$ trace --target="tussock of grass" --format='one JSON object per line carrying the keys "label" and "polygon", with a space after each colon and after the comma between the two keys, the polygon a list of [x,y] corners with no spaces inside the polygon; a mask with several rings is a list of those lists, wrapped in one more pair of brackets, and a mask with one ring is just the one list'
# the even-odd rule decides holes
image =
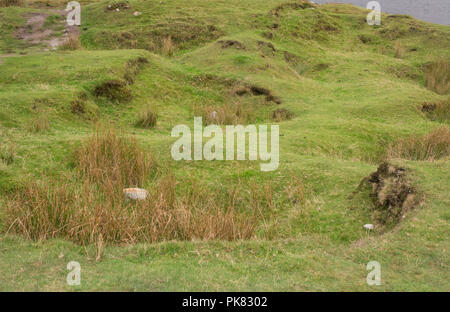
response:
{"label": "tussock of grass", "polygon": [[252,108],[243,105],[239,102],[232,102],[219,107],[210,106],[202,107],[201,109],[197,109],[197,114],[203,117],[205,124],[229,125],[238,124],[246,124],[250,122],[254,117],[254,113]]}
{"label": "tussock of grass", "polygon": [[39,114],[32,120],[32,121],[30,125],[28,126],[28,130],[33,133],[42,133],[48,131],[50,127],[50,124],[48,119],[47,116]]}
{"label": "tussock of grass", "polygon": [[304,184],[302,179],[296,176],[292,177],[290,182],[286,185],[285,190],[287,197],[291,200],[294,205],[298,205],[300,206],[304,204],[306,200],[306,198],[305,193],[306,193]]}
{"label": "tussock of grass", "polygon": [[5,225],[10,232],[22,234],[31,239],[65,238],[82,244],[102,242],[125,243],[134,243],[140,241],[154,242],[163,240],[218,239],[230,240],[251,238],[254,233],[257,221],[264,220],[265,210],[274,208],[272,193],[266,187],[263,191],[256,187],[247,198],[242,187],[216,192],[189,182],[188,187],[180,196],[175,193],[176,179],[172,174],[161,177],[156,187],[152,187],[148,200],[133,202],[127,201],[122,193],[123,186],[141,186],[145,184],[149,176],[150,171],[155,165],[153,160],[141,151],[134,139],[127,139],[117,135],[111,130],[99,130],[75,152],[75,164],[80,172],[81,186],[78,179],[58,183],[41,185],[32,183],[26,188],[16,192],[15,197],[7,203]]}
{"label": "tussock of grass", "polygon": [[116,11],[117,9],[122,10],[126,10],[130,9],[130,5],[129,5],[128,1],[118,1],[108,5],[105,9],[105,10],[110,11]]}
{"label": "tussock of grass", "polygon": [[429,103],[429,102],[422,104],[421,108],[420,108],[422,112],[424,112],[430,120],[434,121],[443,122],[449,122],[450,120],[450,99],[433,103]]}
{"label": "tussock of grass", "polygon": [[71,183],[60,183],[55,186],[32,184],[27,188],[16,193],[14,199],[7,203],[5,226],[10,233],[22,234],[31,239],[40,240],[55,238],[63,238],[82,244],[96,243],[100,240],[106,243],[121,243],[154,242],[170,240],[190,240],[194,239],[209,240],[225,240],[248,239],[254,235],[257,220],[261,221],[263,217],[261,209],[267,209],[265,202],[268,196],[261,191],[251,196],[246,203],[255,208],[246,213],[241,212],[242,207],[236,202],[236,198],[242,195],[234,189],[220,195],[216,195],[206,188],[192,189],[177,197],[175,190],[176,180],[172,175],[161,178],[155,189],[151,191],[148,200],[136,202],[127,202],[121,192],[105,195],[97,188],[86,182],[81,188]]}
{"label": "tussock of grass", "polygon": [[131,101],[132,97],[131,91],[126,81],[120,80],[108,80],[96,86],[94,90],[93,89],[93,94],[97,97],[105,97],[111,101],[120,102],[127,102]]}
{"label": "tussock of grass", "polygon": [[136,77],[144,66],[149,63],[148,59],[144,57],[138,57],[138,58],[130,60],[126,63],[125,68],[124,78],[129,84],[133,84],[135,81]]}
{"label": "tussock of grass", "polygon": [[248,239],[254,235],[257,224],[266,220],[276,209],[270,185],[252,186],[249,193],[240,185],[227,189],[211,190],[192,181],[183,184],[181,193],[176,192],[177,181],[172,174],[162,175],[155,187],[150,188],[148,199],[134,202],[126,199],[122,191],[124,187],[147,185],[151,169],[155,167],[155,162],[149,153],[144,153],[139,147],[135,139],[119,136],[111,129],[101,128],[74,153],[75,164],[80,173],[73,179],[63,179],[55,184],[32,182],[26,187],[17,191],[7,204],[4,229],[12,233],[22,234],[31,239],[40,240],[52,238],[63,238],[82,244],[154,242],[177,239],[182,240],[200,239],[205,240],[225,240]]}
{"label": "tussock of grass", "polygon": [[94,103],[93,102],[88,100],[87,97],[82,96],[70,102],[70,109],[73,114],[81,116],[83,119],[88,120],[94,121],[97,120],[98,116],[98,106]]}
{"label": "tussock of grass", "polygon": [[450,156],[450,128],[443,126],[422,137],[412,136],[408,138],[401,139],[389,146],[387,154],[389,158],[400,158],[423,161],[431,161],[436,160]]}
{"label": "tussock of grass", "polygon": [[74,50],[78,50],[82,48],[82,46],[80,40],[79,41],[79,36],[74,34],[70,34],[66,40],[58,47],[59,49],[65,51],[65,50],[69,50],[73,51]]}
{"label": "tussock of grass", "polygon": [[234,92],[236,95],[241,96],[248,94],[250,94],[256,96],[265,96],[267,102],[273,102],[277,104],[281,104],[282,103],[280,99],[276,96],[273,95],[271,91],[263,87],[258,86],[254,85],[243,84],[238,86],[237,86]]}
{"label": "tussock of grass", "polygon": [[280,16],[281,11],[304,9],[311,8],[316,6],[309,1],[302,0],[300,0],[296,2],[287,2],[280,5],[271,10],[271,14],[272,14],[276,16]]}
{"label": "tussock of grass", "polygon": [[22,7],[24,5],[24,1],[22,0],[0,0],[0,7],[4,7],[15,6]]}
{"label": "tussock of grass", "polygon": [[287,109],[278,109],[272,112],[272,119],[278,122],[280,121],[293,119],[295,117],[295,113],[292,112]]}
{"label": "tussock of grass", "polygon": [[425,70],[425,80],[427,88],[439,94],[447,94],[450,89],[450,84],[449,80],[450,76],[450,68],[448,60],[441,59],[430,63],[426,65]]}
{"label": "tussock of grass", "polygon": [[168,23],[159,23],[145,29],[133,29],[117,31],[102,31],[94,35],[91,42],[96,48],[119,49],[145,49],[157,53],[161,53],[168,55],[173,52],[174,46],[178,50],[182,50],[193,47],[206,42],[214,40],[224,34],[212,24],[207,25],[197,21],[191,21],[189,24],[182,21]]}
{"label": "tussock of grass", "polygon": [[126,187],[136,187],[143,186],[148,179],[151,170],[155,168],[156,163],[153,157],[150,153],[145,153],[139,146],[135,138],[128,138],[118,135],[113,129],[100,127],[74,154],[75,162],[82,175],[92,183],[97,183],[106,188],[113,184],[122,189]]}
{"label": "tussock of grass", "polygon": [[146,128],[153,128],[156,126],[157,120],[157,114],[151,106],[148,106],[146,109],[139,113],[135,124],[137,127]]}
{"label": "tussock of grass", "polygon": [[162,44],[162,54],[165,56],[173,56],[175,50],[175,46],[172,40],[171,36],[167,36],[169,37],[163,39]]}
{"label": "tussock of grass", "polygon": [[397,40],[394,47],[395,53],[395,57],[400,59],[404,58],[405,54],[406,54],[406,50],[405,48],[399,40]]}
{"label": "tussock of grass", "polygon": [[14,161],[16,157],[16,154],[15,145],[12,143],[8,144],[0,144],[0,160],[3,164],[8,165],[12,164]]}

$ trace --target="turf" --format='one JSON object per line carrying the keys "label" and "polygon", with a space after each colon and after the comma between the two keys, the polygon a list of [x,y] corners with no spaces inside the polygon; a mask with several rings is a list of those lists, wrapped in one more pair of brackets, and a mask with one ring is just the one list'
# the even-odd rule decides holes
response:
{"label": "turf", "polygon": [[[15,38],[14,31],[26,22],[25,13],[48,10],[33,2],[30,6],[0,8],[0,148],[13,146],[16,155],[11,163],[0,162],[0,203],[2,207],[14,191],[33,180],[57,183],[59,177],[74,175],[71,153],[93,130],[96,121],[107,122],[137,138],[141,146],[152,150],[162,167],[172,171],[182,183],[194,178],[210,186],[230,186],[239,181],[272,184],[275,190],[276,216],[267,224],[260,224],[253,239],[246,241],[177,241],[121,246],[112,244],[105,247],[101,261],[96,261],[96,246],[80,246],[62,239],[35,242],[9,233],[2,220],[3,211],[0,207],[0,223],[5,230],[0,235],[0,290],[76,291],[80,290],[165,291],[450,291],[449,272],[449,157],[434,161],[395,160],[411,172],[414,183],[424,196],[424,202],[392,228],[368,233],[362,225],[374,223],[369,196],[349,197],[363,179],[376,169],[391,141],[411,135],[419,136],[448,123],[448,119],[432,121],[418,108],[422,103],[448,100],[448,94],[438,94],[426,88],[423,67],[428,62],[450,55],[450,28],[422,22],[409,17],[383,15],[381,27],[370,27],[365,22],[366,11],[349,5],[326,5],[303,9],[285,5],[274,11],[284,0],[217,1],[149,1],[129,0],[130,9],[118,12],[105,9],[114,1],[82,1],[81,51],[46,51]],[[275,172],[261,172],[256,162],[175,162],[170,157],[171,129],[178,124],[193,126],[193,118],[202,106],[217,107],[236,100],[252,110],[251,124],[273,124],[272,111],[282,107],[296,114],[292,120],[280,121],[280,166]],[[96,86],[107,80],[123,79],[127,61],[145,56],[149,62],[139,72],[131,87],[132,101],[120,102],[92,95]],[[231,80],[264,87],[281,100],[281,105],[266,101],[263,97],[247,95],[239,97],[231,93],[226,81]],[[305,186],[305,202],[299,206],[285,197],[283,190],[292,177],[300,177]],[[135,127],[136,116],[150,104],[158,111],[158,122],[153,130]],[[82,269],[82,286],[71,287],[66,284],[66,263],[72,260],[80,262]],[[373,259],[381,263],[382,285],[375,287],[366,285],[366,264]],[[94,114],[87,117],[71,112],[71,102],[86,93]],[[162,39],[171,36],[175,47],[173,56],[164,56]],[[41,118],[48,120],[49,129],[36,133],[29,126]],[[395,57],[395,45],[399,40],[407,52],[402,58]],[[245,48],[221,47],[222,40],[238,41]],[[53,8],[63,9],[63,4],[52,0]],[[142,12],[141,16],[133,16],[134,11]]]}

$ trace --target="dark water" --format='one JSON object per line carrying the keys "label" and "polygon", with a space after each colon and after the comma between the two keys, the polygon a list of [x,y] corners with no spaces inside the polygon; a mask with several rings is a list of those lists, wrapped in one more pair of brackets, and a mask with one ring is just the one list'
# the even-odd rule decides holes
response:
{"label": "dark water", "polygon": [[[382,12],[393,14],[407,14],[428,22],[439,24],[450,25],[450,0],[378,0],[381,6]],[[336,3],[349,3],[366,8],[367,4],[371,0],[340,0],[336,1],[326,0],[313,0],[314,2],[319,4],[335,2]]]}

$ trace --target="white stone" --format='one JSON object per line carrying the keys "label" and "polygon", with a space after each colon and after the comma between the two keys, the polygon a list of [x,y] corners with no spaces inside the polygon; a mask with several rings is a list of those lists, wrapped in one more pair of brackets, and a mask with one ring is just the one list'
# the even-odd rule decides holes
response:
{"label": "white stone", "polygon": [[132,14],[135,16],[140,16],[142,13],[138,11],[137,11]]}
{"label": "white stone", "polygon": [[124,194],[127,199],[136,200],[144,200],[146,199],[148,195],[148,191],[144,189],[136,188],[127,188],[123,190]]}
{"label": "white stone", "polygon": [[366,224],[365,223],[364,228],[368,230],[373,230],[374,229],[374,225],[372,224]]}

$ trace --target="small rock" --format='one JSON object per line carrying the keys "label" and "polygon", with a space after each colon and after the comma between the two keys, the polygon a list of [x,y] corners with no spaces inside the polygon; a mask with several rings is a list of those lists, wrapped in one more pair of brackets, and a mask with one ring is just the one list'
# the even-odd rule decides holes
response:
{"label": "small rock", "polygon": [[124,194],[127,199],[136,200],[144,200],[147,198],[148,194],[148,193],[145,189],[135,188],[127,188],[123,190]]}
{"label": "small rock", "polygon": [[116,11],[119,12],[121,10],[118,8],[116,8]]}
{"label": "small rock", "polygon": [[374,229],[374,225],[372,224],[366,224],[365,223],[364,228],[368,230],[373,230]]}
{"label": "small rock", "polygon": [[143,13],[141,12],[137,11],[132,14],[135,16],[139,16]]}

